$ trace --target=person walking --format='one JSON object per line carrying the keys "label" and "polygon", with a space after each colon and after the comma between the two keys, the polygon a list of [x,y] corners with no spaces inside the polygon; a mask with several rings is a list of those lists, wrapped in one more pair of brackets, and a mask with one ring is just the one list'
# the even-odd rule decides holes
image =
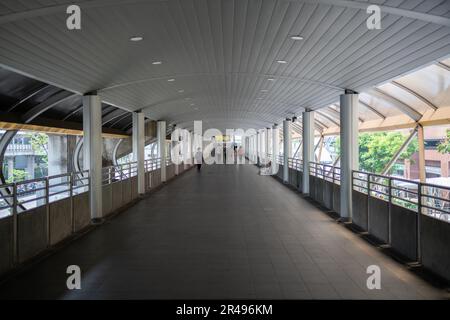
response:
{"label": "person walking", "polygon": [[197,171],[200,172],[202,163],[203,161],[203,157],[202,152],[200,148],[198,148],[196,153],[195,156],[195,162],[197,166]]}

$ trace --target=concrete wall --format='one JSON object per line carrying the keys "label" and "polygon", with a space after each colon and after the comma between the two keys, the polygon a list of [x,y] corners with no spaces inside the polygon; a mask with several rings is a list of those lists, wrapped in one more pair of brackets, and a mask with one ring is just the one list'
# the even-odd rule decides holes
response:
{"label": "concrete wall", "polygon": [[50,244],[53,245],[59,242],[69,236],[72,232],[72,202],[70,197],[50,203],[49,206]]}
{"label": "concrete wall", "polygon": [[89,225],[91,220],[89,200],[89,192],[84,192],[73,197],[73,224],[74,222],[73,228],[75,232],[79,231],[83,229]]}
{"label": "concrete wall", "polygon": [[112,212],[112,184],[108,184],[110,185],[106,185],[102,186],[102,216],[104,216],[104,217],[108,215]]}
{"label": "concrete wall", "polygon": [[417,253],[417,213],[408,209],[392,204],[391,205],[391,245],[393,249],[405,257],[412,261],[417,261],[418,258]]}
{"label": "concrete wall", "polygon": [[131,177],[130,181],[131,189],[131,200],[133,200],[137,199],[139,195],[138,190],[138,177],[136,176],[132,177]]}
{"label": "concrete wall", "polygon": [[13,236],[14,238],[13,229],[13,217],[9,216],[0,220],[0,274],[9,271],[13,266]]}
{"label": "concrete wall", "polygon": [[368,217],[369,233],[371,234],[384,243],[388,243],[389,237],[389,203],[383,200],[373,197],[369,197],[368,204]]}
{"label": "concrete wall", "polygon": [[332,210],[337,213],[340,214],[340,185],[336,184],[333,184],[333,206]]}
{"label": "concrete wall", "polygon": [[324,189],[323,198],[323,205],[327,208],[331,210],[332,210],[333,206],[333,183],[329,181],[325,180],[323,182]]}
{"label": "concrete wall", "polygon": [[421,215],[421,226],[420,230],[421,234],[421,241],[422,263],[425,267],[450,282],[450,252],[449,248],[450,242],[450,224],[425,215]]}
{"label": "concrete wall", "polygon": [[46,215],[47,207],[43,206],[20,213],[17,218],[18,220],[18,257],[20,263],[35,256],[47,248],[47,213]]}
{"label": "concrete wall", "polygon": [[363,230],[368,231],[368,195],[352,189],[352,211],[353,213],[352,222]]}
{"label": "concrete wall", "polygon": [[112,211],[114,211],[120,208],[124,203],[122,193],[123,195],[122,188],[122,183],[123,182],[120,181],[112,183]]}

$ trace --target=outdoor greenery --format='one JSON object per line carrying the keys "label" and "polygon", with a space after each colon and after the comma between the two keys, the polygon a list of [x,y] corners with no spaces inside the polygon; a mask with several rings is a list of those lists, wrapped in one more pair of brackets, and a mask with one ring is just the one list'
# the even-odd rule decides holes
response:
{"label": "outdoor greenery", "polygon": [[6,183],[11,183],[16,182],[23,181],[27,179],[27,174],[25,170],[21,169],[13,169],[13,173],[6,181]]}
{"label": "outdoor greenery", "polygon": [[48,135],[44,133],[31,132],[26,135],[30,138],[30,142],[34,151],[36,157],[35,164],[36,162],[35,175],[37,177],[42,177],[47,175],[48,169]]}
{"label": "outdoor greenery", "polygon": [[450,130],[447,130],[446,137],[437,147],[438,152],[445,154],[450,153]]}
{"label": "outdoor greenery", "polygon": [[[399,149],[406,139],[405,135],[399,132],[376,132],[372,133],[361,133],[359,136],[359,162],[360,170],[376,173],[381,173],[390,160]],[[398,160],[402,160],[410,158],[412,154],[418,151],[418,146],[417,139],[413,139],[405,151],[401,155]],[[338,136],[333,144],[336,154],[340,154],[340,142]]]}

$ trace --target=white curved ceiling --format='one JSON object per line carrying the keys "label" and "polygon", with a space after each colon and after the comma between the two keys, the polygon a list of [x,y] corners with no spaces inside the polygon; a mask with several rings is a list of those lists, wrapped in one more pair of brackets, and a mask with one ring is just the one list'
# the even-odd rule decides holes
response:
{"label": "white curved ceiling", "polygon": [[[450,54],[450,1],[442,0],[341,1],[261,0],[101,0],[79,1],[82,11],[82,31],[68,31],[65,25],[65,5],[72,2],[67,0],[3,0],[0,4],[0,65],[81,94],[97,89],[105,102],[133,111],[143,109],[149,118],[165,120],[188,128],[193,120],[205,120],[204,128],[267,127],[306,108],[319,109],[337,101],[344,88],[363,91],[421,67],[442,59]],[[366,26],[367,13],[364,8],[371,3],[382,5],[382,30],[368,30]],[[361,94],[361,100],[371,106],[380,104],[379,111],[385,114],[398,112],[384,99]],[[336,125],[332,109],[317,115],[320,122],[329,126]],[[410,96],[396,96],[406,103],[416,103],[418,113],[428,108],[424,102]],[[429,100],[437,104],[449,97],[436,95]],[[393,90],[391,83],[378,88],[388,93]],[[374,111],[366,110],[365,117],[380,118]],[[142,42],[129,42],[131,36],[143,36]],[[293,41],[290,35],[301,35],[305,40]],[[153,65],[154,61],[162,61],[162,65]],[[284,65],[276,60],[286,60]],[[405,84],[411,81],[404,77]]]}

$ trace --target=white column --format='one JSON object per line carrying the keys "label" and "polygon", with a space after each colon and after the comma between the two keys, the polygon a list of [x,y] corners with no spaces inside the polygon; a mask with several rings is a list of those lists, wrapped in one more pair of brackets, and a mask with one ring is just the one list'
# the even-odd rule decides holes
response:
{"label": "white column", "polygon": [[[265,131],[265,155],[266,157],[269,152],[269,142],[270,128],[266,128]],[[268,159],[267,161],[269,161]]]}
{"label": "white column", "polygon": [[358,94],[352,93],[347,93],[340,96],[340,138],[341,162],[340,175],[341,179],[340,192],[340,216],[346,220],[351,220],[352,216],[352,170],[358,170],[359,165],[358,160],[358,106],[359,102],[358,98]]}
{"label": "white column", "polygon": [[302,192],[305,194],[309,194],[309,162],[314,161],[314,111],[307,111],[302,113],[302,126],[303,152],[302,156],[303,162],[303,167]]}
{"label": "white column", "polygon": [[277,174],[279,167],[277,161],[278,161],[279,149],[279,130],[277,125],[274,125],[272,131],[272,174]]}
{"label": "white column", "polygon": [[259,160],[260,152],[260,134],[259,130],[257,130],[255,138],[257,140],[255,141],[256,147],[256,162],[259,167],[260,161],[259,162],[260,158]]}
{"label": "white column", "polygon": [[161,165],[161,182],[165,182],[166,180],[166,122],[164,121],[158,121],[157,124],[157,133],[158,149],[158,153],[160,157]]}
{"label": "white column", "polygon": [[289,173],[288,160],[291,156],[292,151],[291,140],[291,119],[287,119],[283,121],[283,141],[284,153],[283,174],[283,182],[286,183],[289,181]]}
{"label": "white column", "polygon": [[103,215],[102,210],[102,129],[102,109],[100,97],[94,92],[83,95],[83,131],[84,135],[83,142],[83,170],[90,170],[90,202],[91,218],[94,220],[102,219]]}
{"label": "white column", "polygon": [[144,114],[141,112],[133,112],[132,115],[133,126],[132,129],[132,138],[133,156],[133,160],[137,162],[138,189],[139,194],[145,194],[145,156],[144,152],[145,146],[145,129]]}

